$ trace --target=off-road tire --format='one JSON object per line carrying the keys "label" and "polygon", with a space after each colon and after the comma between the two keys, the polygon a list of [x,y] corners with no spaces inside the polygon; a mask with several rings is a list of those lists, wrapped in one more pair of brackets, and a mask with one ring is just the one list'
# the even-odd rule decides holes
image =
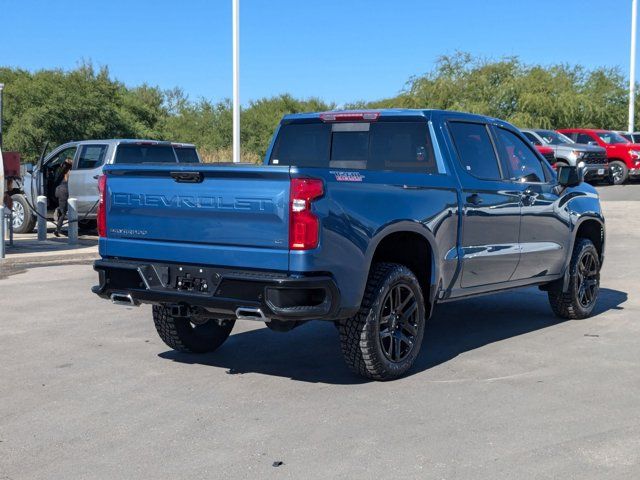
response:
{"label": "off-road tire", "polygon": [[[583,238],[578,238],[574,247],[569,268],[569,286],[567,292],[563,292],[560,290],[549,290],[548,296],[551,307],[556,316],[565,319],[582,319],[590,316],[597,301],[599,290],[600,268],[600,260],[597,250],[594,245],[589,239]],[[593,299],[588,306],[583,305],[580,300],[580,288],[581,288],[579,267],[581,262],[585,255],[592,255],[595,260],[595,269],[597,273],[595,276],[596,284]]]}
{"label": "off-road tire", "polygon": [[[413,364],[420,350],[425,328],[425,305],[420,285],[414,273],[405,266],[391,263],[379,263],[372,266],[368,279],[363,300],[359,311],[354,317],[340,322],[339,329],[342,352],[346,362],[352,371],[366,378],[383,381],[398,378],[407,372]],[[410,290],[414,296],[417,309],[416,325],[412,345],[405,358],[397,362],[390,360],[383,350],[383,342],[380,336],[380,327],[382,319],[382,313],[392,289],[399,285]]]}
{"label": "off-road tire", "polygon": [[33,212],[26,199],[23,194],[14,194],[11,198],[14,203],[14,213],[17,208],[22,208],[23,220],[20,225],[16,226],[14,224],[14,232],[19,234],[30,233],[34,230],[36,222],[36,217]]}
{"label": "off-road tire", "polygon": [[194,325],[188,318],[172,317],[166,307],[154,305],[152,310],[155,327],[160,337],[166,345],[175,350],[187,353],[202,353],[213,352],[223,344],[229,336],[235,324],[235,320],[220,321],[213,319]]}

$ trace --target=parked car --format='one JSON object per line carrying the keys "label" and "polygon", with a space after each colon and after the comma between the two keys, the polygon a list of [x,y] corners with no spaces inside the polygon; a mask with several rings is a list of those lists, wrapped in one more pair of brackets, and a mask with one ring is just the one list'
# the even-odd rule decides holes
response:
{"label": "parked car", "polygon": [[640,175],[640,144],[632,143],[620,135],[611,131],[596,129],[560,129],[559,132],[567,136],[577,143],[584,144],[598,145],[605,148],[609,164],[611,178],[611,182],[616,185],[623,184],[629,177],[634,178]]}
{"label": "parked car", "polygon": [[55,148],[35,165],[27,164],[27,172],[23,178],[22,193],[13,196],[13,230],[18,233],[27,233],[33,231],[36,223],[35,207],[38,194],[46,196],[48,203],[48,217],[52,219],[57,205],[55,190],[60,181],[59,169],[65,158],[72,157],[73,163],[69,178],[69,196],[77,199],[78,216],[85,222],[95,220],[98,200],[98,177],[101,173],[104,165],[116,164],[163,163],[199,163],[200,159],[195,146],[190,144],[176,143],[147,140],[135,140],[116,139],[112,140],[90,140],[66,143]]}
{"label": "parked car", "polygon": [[563,319],[589,317],[597,300],[605,240],[604,222],[596,189],[581,181],[581,168],[564,166],[556,173],[515,127],[494,118],[455,112],[428,110],[382,110],[296,114],[284,116],[262,166],[164,165],[107,165],[100,179],[101,198],[98,217],[100,259],[93,264],[100,281],[92,290],[101,297],[126,306],[150,303],[156,328],[164,343],[177,350],[197,353],[214,351],[227,339],[237,319],[264,321],[272,330],[287,331],[311,319],[337,322],[344,358],[352,370],[368,378],[383,380],[401,376],[411,367],[421,347],[426,321],[436,304],[507,289],[536,285],[547,291],[552,310]]}
{"label": "parked car", "polygon": [[640,144],[640,132],[617,131],[616,131],[615,132],[619,134],[623,137],[628,140],[632,143],[636,143]]}
{"label": "parked car", "polygon": [[601,180],[608,179],[610,174],[606,152],[604,148],[598,146],[578,144],[566,136],[553,130],[537,129],[522,129],[523,134],[536,146],[545,146],[552,149],[556,159],[556,167],[568,165],[575,166],[584,162],[585,176],[585,180]]}

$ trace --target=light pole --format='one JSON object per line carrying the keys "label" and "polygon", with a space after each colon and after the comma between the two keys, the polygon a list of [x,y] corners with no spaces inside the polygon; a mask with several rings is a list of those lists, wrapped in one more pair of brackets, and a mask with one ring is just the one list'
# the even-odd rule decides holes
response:
{"label": "light pole", "polygon": [[233,163],[240,163],[240,111],[239,88],[239,0],[232,0],[232,12],[233,62],[233,113],[232,111],[233,119]]}
{"label": "light pole", "polygon": [[2,132],[3,124],[3,94],[4,84],[0,82],[0,149],[2,149],[3,143],[3,130]]}
{"label": "light pole", "polygon": [[5,258],[5,224],[4,191],[5,187],[4,170],[2,154],[2,99],[4,84],[0,83],[0,259]]}
{"label": "light pole", "polygon": [[632,0],[631,38],[630,66],[629,95],[629,107],[628,130],[630,132],[634,132],[635,99],[635,71],[636,49],[636,28],[637,6],[637,0]]}

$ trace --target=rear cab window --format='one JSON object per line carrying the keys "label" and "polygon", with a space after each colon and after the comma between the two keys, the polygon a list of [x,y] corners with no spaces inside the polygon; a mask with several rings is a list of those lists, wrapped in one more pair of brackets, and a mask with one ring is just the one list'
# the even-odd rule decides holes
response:
{"label": "rear cab window", "polygon": [[114,160],[114,164],[130,164],[153,163],[177,163],[176,155],[172,146],[165,144],[154,144],[120,143],[117,148]]}
{"label": "rear cab window", "polygon": [[280,129],[269,160],[269,165],[287,165],[292,166],[360,170],[401,171],[399,172],[440,174],[437,164],[427,121],[387,121],[379,120],[374,122],[292,123],[282,125]]}

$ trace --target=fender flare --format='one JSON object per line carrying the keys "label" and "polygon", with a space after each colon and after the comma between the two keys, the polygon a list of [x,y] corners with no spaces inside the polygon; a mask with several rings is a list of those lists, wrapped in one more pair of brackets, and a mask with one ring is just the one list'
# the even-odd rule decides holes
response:
{"label": "fender flare", "polygon": [[[438,260],[438,252],[434,234],[423,224],[419,222],[411,220],[401,220],[382,227],[374,234],[369,243],[364,259],[365,264],[367,267],[367,276],[371,269],[374,255],[378,247],[383,240],[391,234],[405,232],[418,234],[428,243],[431,256],[431,269],[429,281],[430,287],[429,303],[433,306],[440,278],[440,272],[441,268]],[[362,293],[364,296],[364,289]]]}
{"label": "fender flare", "polygon": [[604,252],[606,240],[604,218],[601,213],[591,212],[580,214],[575,223],[572,225],[570,251],[565,262],[564,272],[562,280],[562,291],[567,293],[569,286],[570,279],[569,277],[570,265],[573,254],[573,250],[575,246],[577,238],[577,234],[581,225],[588,221],[596,221],[600,226],[603,233],[601,259],[601,263],[604,258]]}

